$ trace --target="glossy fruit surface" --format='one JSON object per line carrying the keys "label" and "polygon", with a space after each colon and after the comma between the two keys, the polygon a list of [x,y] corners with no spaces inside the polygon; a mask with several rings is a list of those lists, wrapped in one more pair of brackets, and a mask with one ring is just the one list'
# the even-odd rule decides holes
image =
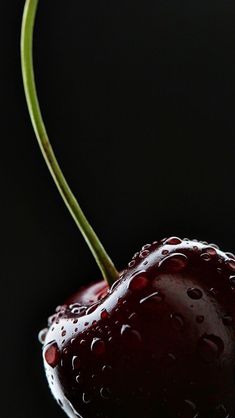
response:
{"label": "glossy fruit surface", "polygon": [[49,320],[49,329],[42,332],[39,337],[43,342],[43,356],[47,378],[53,395],[69,417],[97,418],[235,418],[235,336],[234,332],[235,314],[235,260],[233,254],[222,252],[213,244],[172,237],[145,246],[133,258],[125,271],[121,273],[119,280],[109,290],[103,281],[99,282],[81,290],[64,305],[57,308],[57,312]]}

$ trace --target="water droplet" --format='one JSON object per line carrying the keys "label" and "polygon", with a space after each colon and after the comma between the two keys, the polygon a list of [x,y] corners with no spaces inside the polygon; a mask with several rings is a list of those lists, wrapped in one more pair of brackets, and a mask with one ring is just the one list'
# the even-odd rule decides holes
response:
{"label": "water droplet", "polygon": [[103,399],[109,399],[111,397],[111,393],[110,389],[106,387],[102,387],[100,391],[100,394]]}
{"label": "water droplet", "polygon": [[83,393],[82,398],[82,399],[85,404],[89,404],[91,402],[91,398],[90,397],[87,393]]}
{"label": "water droplet", "polygon": [[66,334],[66,330],[63,330],[61,334],[61,335],[63,338]]}
{"label": "water droplet", "polygon": [[128,265],[129,268],[133,267],[135,264],[135,260],[133,260],[129,262]]}
{"label": "water droplet", "polygon": [[128,288],[133,291],[138,291],[143,289],[149,284],[149,280],[147,278],[144,274],[144,272],[139,272],[132,276],[132,277],[130,280]]}
{"label": "water droplet", "polygon": [[169,254],[169,251],[165,249],[163,251],[162,249],[162,254],[165,255]]}
{"label": "water droplet", "polygon": [[209,294],[215,297],[217,295],[218,291],[214,288],[213,287],[209,289]]}
{"label": "water droplet", "polygon": [[137,314],[134,312],[130,314],[128,318],[131,322],[134,322],[137,318]]}
{"label": "water droplet", "polygon": [[199,354],[202,359],[206,362],[212,362],[216,360],[224,350],[224,344],[221,338],[217,336],[213,335],[204,334],[199,340],[198,345]]}
{"label": "water droplet", "polygon": [[184,325],[184,321],[182,316],[178,314],[171,314],[170,317],[172,321],[172,325],[175,330],[180,330],[182,329]]}
{"label": "water droplet", "polygon": [[139,252],[136,252],[132,258],[132,259],[136,259],[139,255]]}
{"label": "water droplet", "polygon": [[110,289],[110,293],[111,292],[117,287],[121,280],[122,279],[119,279],[115,281],[112,285]]}
{"label": "water droplet", "polygon": [[139,256],[140,258],[144,258],[148,256],[150,253],[150,251],[148,250],[143,250],[145,251],[141,251]]}
{"label": "water droplet", "polygon": [[45,348],[44,353],[45,362],[46,360],[47,364],[53,368],[54,368],[58,365],[60,358],[60,352],[58,346],[56,342],[51,342],[53,343],[49,343]]}
{"label": "water droplet", "polygon": [[211,256],[211,255],[207,253],[203,253],[200,255],[201,259],[203,259],[205,261],[210,261],[212,257]]}
{"label": "water droplet", "polygon": [[124,324],[121,328],[121,335],[125,337],[126,338],[128,338],[129,342],[135,343],[137,342],[141,342],[141,336],[139,332],[135,330],[132,329],[130,325]]}
{"label": "water droplet", "polygon": [[225,326],[229,326],[233,325],[233,319],[232,317],[228,315],[224,315],[222,319],[222,321]]}
{"label": "water droplet", "polygon": [[48,324],[49,326],[55,321],[56,317],[56,315],[51,315],[48,319]]}
{"label": "water droplet", "polygon": [[106,375],[111,375],[112,371],[112,367],[109,365],[104,365],[102,368],[102,372]]}
{"label": "water droplet", "polygon": [[160,261],[159,266],[169,271],[170,272],[178,272],[185,268],[187,264],[187,256],[181,253],[174,253],[176,254],[172,254],[166,257],[162,260]]}
{"label": "water droplet", "polygon": [[215,412],[215,416],[214,414],[213,418],[229,418],[230,416],[231,415],[227,414],[227,410],[225,406],[222,404],[221,404],[217,406]]}
{"label": "water droplet", "polygon": [[193,251],[197,252],[199,250],[198,246],[194,245],[193,247]]}
{"label": "water droplet", "polygon": [[185,400],[184,400],[182,405],[181,408],[180,412],[178,416],[181,418],[197,418],[198,416],[197,409],[195,403],[192,401],[187,399]]}
{"label": "water droplet", "polygon": [[63,408],[63,402],[59,399],[57,399],[58,404]]}
{"label": "water droplet", "polygon": [[105,351],[105,344],[103,340],[99,338],[94,338],[92,341],[91,346],[91,350],[94,354],[98,356],[103,354]]}
{"label": "water droplet", "polygon": [[167,239],[164,243],[164,244],[171,245],[176,245],[182,243],[182,240],[180,238],[176,237],[171,237]]}
{"label": "water droplet", "polygon": [[81,373],[78,373],[76,377],[75,378],[76,382],[81,385],[83,383],[83,379]]}
{"label": "water droplet", "polygon": [[101,313],[101,315],[100,315],[102,320],[105,320],[109,318],[109,315],[106,309],[103,309]]}
{"label": "water droplet", "polygon": [[126,325],[122,325],[121,331],[121,335],[122,335],[128,331],[128,330],[132,330],[131,329],[130,325],[124,324]]}
{"label": "water droplet", "polygon": [[143,250],[149,249],[151,246],[151,244],[147,244],[143,246],[142,249]]}
{"label": "water droplet", "polygon": [[235,271],[235,260],[233,259],[229,259],[225,261],[226,266],[232,271]]}
{"label": "water droplet", "polygon": [[164,296],[157,291],[158,292],[155,292],[140,300],[140,304],[142,304],[148,302],[154,302],[158,303],[163,301],[164,297]]}
{"label": "water droplet", "polygon": [[38,339],[41,344],[44,344],[46,337],[46,336],[48,332],[48,328],[45,328],[41,330],[38,335]]}
{"label": "water droplet", "polygon": [[77,315],[84,315],[85,313],[85,307],[74,307],[71,309],[71,313]]}
{"label": "water droplet", "polygon": [[234,259],[235,259],[235,255],[234,254],[230,252],[227,252],[225,253],[227,257]]}
{"label": "water droplet", "polygon": [[75,370],[79,368],[80,368],[81,364],[80,359],[79,360],[78,356],[73,356],[72,359],[72,366],[73,370]]}
{"label": "water droplet", "polygon": [[197,288],[189,288],[187,291],[188,296],[192,299],[195,300],[201,299],[203,295],[201,290]]}
{"label": "water droplet", "polygon": [[199,324],[200,323],[204,322],[204,316],[203,315],[200,315],[196,316],[196,320]]}
{"label": "water droplet", "polygon": [[94,304],[89,307],[88,308],[86,311],[86,315],[88,315],[95,311],[98,306],[99,306],[99,302],[98,302]]}
{"label": "water droplet", "polygon": [[230,284],[233,286],[235,286],[235,276],[233,275],[229,277]]}
{"label": "water droplet", "polygon": [[212,256],[212,257],[218,254],[217,253],[217,252],[215,248],[210,246],[208,247],[203,249],[203,251]]}
{"label": "water droplet", "polygon": [[81,304],[79,303],[73,303],[69,305],[69,309],[72,310],[74,308],[80,308],[81,306]]}

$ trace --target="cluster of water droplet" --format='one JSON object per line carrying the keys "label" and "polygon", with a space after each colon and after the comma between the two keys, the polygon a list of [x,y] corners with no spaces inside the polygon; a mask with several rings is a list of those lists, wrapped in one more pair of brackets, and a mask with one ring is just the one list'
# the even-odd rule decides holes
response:
{"label": "cluster of water droplet", "polygon": [[[223,253],[216,245],[174,237],[143,246],[141,251],[135,254],[128,267],[110,289],[94,295],[92,302],[85,305],[80,300],[58,307],[55,314],[49,318],[48,327],[41,331],[39,338],[44,345],[43,353],[46,371],[51,389],[58,402],[70,417],[79,416],[86,418],[102,416],[109,418],[127,414],[130,405],[138,418],[143,416],[141,411],[145,410],[148,418],[167,412],[169,418],[176,418],[170,413],[173,404],[178,418],[207,418],[208,410],[204,400],[205,396],[200,394],[204,382],[200,380],[200,375],[205,375],[204,380],[212,385],[212,378],[223,378],[227,386],[231,385],[231,390],[235,400],[235,389],[233,372],[228,372],[228,363],[234,370],[235,356],[232,351],[235,346],[234,340],[235,256],[230,253]],[[216,395],[214,401],[210,400],[215,417],[233,418],[221,399]],[[235,415],[235,406],[228,403]],[[175,391],[181,399],[176,400]]]}

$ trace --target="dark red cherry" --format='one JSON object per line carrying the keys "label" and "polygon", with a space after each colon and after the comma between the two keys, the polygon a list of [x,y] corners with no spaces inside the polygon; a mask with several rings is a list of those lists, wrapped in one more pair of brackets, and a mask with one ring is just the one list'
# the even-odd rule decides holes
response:
{"label": "dark red cherry", "polygon": [[139,253],[135,254],[128,267],[109,290],[103,281],[82,289],[62,306],[58,307],[55,314],[49,319],[49,331],[44,330],[40,337],[43,344],[44,365],[51,391],[59,404],[70,418],[235,418],[235,259],[233,254],[221,252],[216,246],[205,243],[172,237],[171,238],[145,245]]}

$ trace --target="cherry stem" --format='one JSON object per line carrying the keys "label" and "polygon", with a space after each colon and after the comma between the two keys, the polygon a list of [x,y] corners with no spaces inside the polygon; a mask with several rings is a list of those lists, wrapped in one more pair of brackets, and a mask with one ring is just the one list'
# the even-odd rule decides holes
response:
{"label": "cherry stem", "polygon": [[36,13],[39,0],[26,0],[22,22],[21,41],[21,61],[24,87],[28,108],[35,133],[42,153],[51,174],[62,197],[66,205],[89,247],[102,273],[103,277],[107,282],[109,286],[119,277],[118,272],[90,224],[87,220],[81,208],[71,190],[61,170],[51,146],[43,120],[37,95],[33,63],[33,36]]}

